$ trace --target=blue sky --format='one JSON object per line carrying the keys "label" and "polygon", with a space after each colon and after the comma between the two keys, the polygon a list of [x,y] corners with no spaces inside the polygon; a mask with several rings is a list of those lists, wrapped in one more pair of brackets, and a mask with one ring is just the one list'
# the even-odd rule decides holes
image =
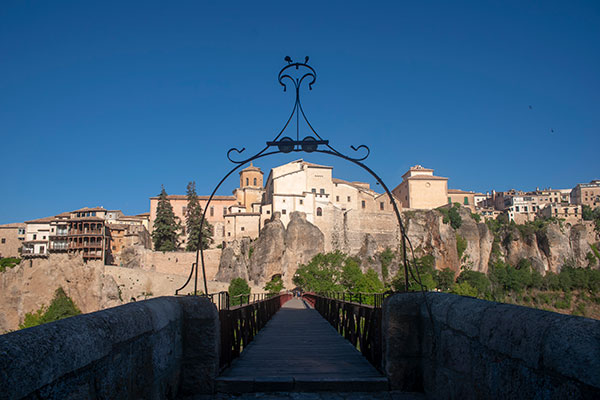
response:
{"label": "blue sky", "polygon": [[[303,95],[303,106],[317,132],[341,150],[364,143],[372,149],[367,164],[394,188],[408,167],[419,163],[450,179],[448,187],[480,191],[543,187],[566,188],[600,177],[599,145],[600,125],[600,2],[596,1],[533,1],[293,2],[229,2],[77,1],[43,2],[3,1],[0,7],[0,129],[2,150],[0,223],[20,222],[86,206],[102,206],[132,214],[149,211],[149,197],[158,193],[162,183],[170,194],[184,194],[187,181],[196,180],[199,194],[208,194],[231,166],[225,155],[229,147],[246,147],[248,152],[257,151],[280,130],[293,106],[293,93],[284,93],[276,78],[287,54],[296,60],[308,55],[319,76],[313,90]],[[334,166],[334,176],[344,179],[373,181],[355,166],[329,157],[310,155],[304,159]],[[265,170],[300,157],[296,154],[265,159],[256,164]],[[229,194],[239,181],[235,177],[226,182],[220,194]]]}

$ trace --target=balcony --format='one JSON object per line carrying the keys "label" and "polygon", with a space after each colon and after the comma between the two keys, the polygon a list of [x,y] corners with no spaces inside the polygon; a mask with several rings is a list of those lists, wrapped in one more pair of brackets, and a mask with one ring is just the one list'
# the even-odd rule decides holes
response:
{"label": "balcony", "polygon": [[102,243],[70,243],[68,248],[69,250],[86,249],[102,249],[103,247]]}
{"label": "balcony", "polygon": [[71,229],[69,236],[87,235],[90,236],[102,236],[104,231],[100,230],[81,230]]}

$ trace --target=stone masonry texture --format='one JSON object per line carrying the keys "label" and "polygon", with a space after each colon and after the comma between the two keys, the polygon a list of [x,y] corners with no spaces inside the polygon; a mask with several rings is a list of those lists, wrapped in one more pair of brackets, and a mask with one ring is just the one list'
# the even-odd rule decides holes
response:
{"label": "stone masonry texture", "polygon": [[212,382],[218,370],[219,327],[217,311],[208,300],[192,297],[161,297],[82,315],[10,333],[0,336],[0,399],[36,398],[53,399],[174,399],[182,393],[212,393]]}
{"label": "stone masonry texture", "polygon": [[383,328],[385,368],[393,390],[423,391],[430,397],[438,399],[522,399],[595,399],[600,398],[600,321],[580,317],[570,316],[518,306],[441,293],[410,293],[396,295],[386,300],[383,310]]}

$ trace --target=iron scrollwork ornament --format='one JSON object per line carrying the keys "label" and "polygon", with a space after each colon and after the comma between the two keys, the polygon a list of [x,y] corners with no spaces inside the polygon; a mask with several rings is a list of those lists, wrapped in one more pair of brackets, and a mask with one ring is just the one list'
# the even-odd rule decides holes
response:
{"label": "iron scrollwork ornament", "polygon": [[[370,149],[365,144],[349,147],[357,154],[353,155],[343,154],[332,146],[329,141],[320,136],[310,123],[302,107],[300,96],[302,85],[306,83],[310,91],[317,80],[316,70],[308,64],[309,56],[305,57],[304,62],[295,62],[287,55],[284,60],[288,63],[279,71],[278,80],[285,93],[290,85],[295,89],[295,102],[291,113],[285,124],[273,140],[267,142],[265,147],[252,156],[239,160],[234,159],[235,155],[241,155],[246,151],[245,147],[240,149],[235,147],[228,150],[227,158],[236,166],[226,174],[213,191],[204,207],[202,218],[202,225],[205,220],[207,211],[214,196],[225,180],[239,168],[257,159],[276,154],[297,152],[329,154],[349,161],[359,166],[372,175],[387,193],[399,223],[403,242],[406,286],[408,289],[408,278],[406,248],[404,242],[406,235],[397,205],[390,191],[380,177],[362,162],[370,155]],[[181,288],[177,289],[176,294],[188,285],[195,271],[194,293],[198,293],[197,289],[198,277],[198,268],[201,264],[204,281],[204,291],[208,294],[203,249],[199,244],[196,258],[196,262],[186,282]],[[310,131],[308,135],[300,140],[300,117]],[[283,135],[295,119],[295,135]],[[202,233],[197,242],[202,244]]]}

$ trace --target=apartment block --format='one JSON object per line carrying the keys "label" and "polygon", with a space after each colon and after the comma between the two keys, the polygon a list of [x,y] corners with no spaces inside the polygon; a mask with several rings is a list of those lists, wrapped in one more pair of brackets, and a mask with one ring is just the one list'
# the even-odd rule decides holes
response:
{"label": "apartment block", "polygon": [[589,206],[593,208],[600,207],[600,180],[593,180],[589,183],[581,183],[577,185],[571,190],[570,197],[571,203],[576,204]]}

